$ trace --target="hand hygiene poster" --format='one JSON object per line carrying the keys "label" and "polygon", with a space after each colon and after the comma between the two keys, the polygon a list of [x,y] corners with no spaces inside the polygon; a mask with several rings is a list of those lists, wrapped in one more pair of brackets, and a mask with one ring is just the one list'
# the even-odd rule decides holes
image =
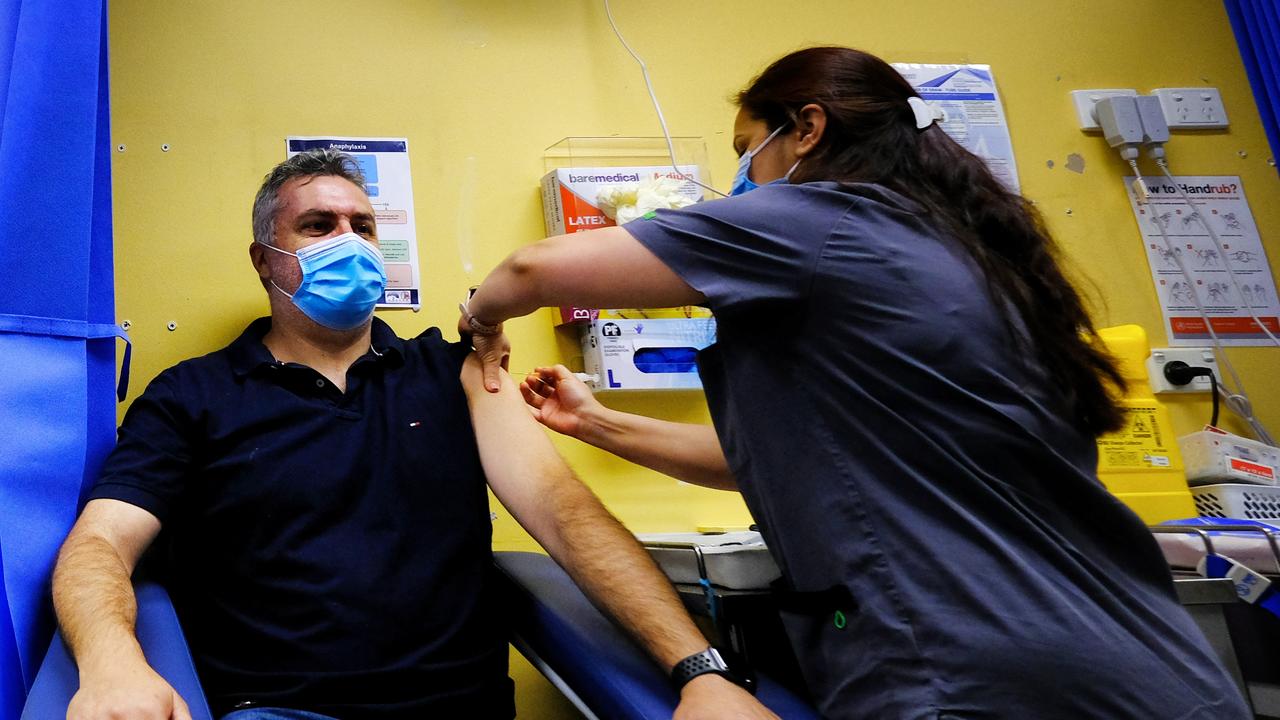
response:
{"label": "hand hygiene poster", "polygon": [[287,155],[291,157],[303,151],[318,148],[330,148],[348,153],[356,160],[365,177],[370,201],[374,210],[380,248],[388,281],[378,307],[420,309],[420,270],[417,245],[411,174],[406,138],[303,137],[290,135],[287,139]]}
{"label": "hand hygiene poster", "polygon": [[920,96],[931,105],[942,110],[945,115],[940,122],[942,129],[962,146],[985,161],[992,172],[1014,192],[1021,192],[1007,122],[989,65],[973,64],[934,64],[894,63],[893,67],[912,85]]}
{"label": "hand hygiene poster", "polygon": [[[1162,176],[1144,176],[1151,198],[1145,202],[1139,201],[1131,176],[1124,179],[1141,234],[1171,345],[1204,345],[1210,338],[1196,305],[1197,297],[1221,342],[1228,345],[1270,345],[1270,341],[1251,316],[1255,315],[1274,334],[1280,334],[1280,302],[1267,257],[1238,176],[1177,176],[1173,182]],[[1204,223],[1211,225],[1222,243],[1222,253],[1215,245]],[[1189,283],[1178,266],[1180,258],[1191,278]],[[1196,209],[1187,206],[1179,190],[1188,195]],[[1164,229],[1170,242],[1167,246],[1160,230]],[[1234,273],[1239,288],[1233,283],[1228,268]]]}

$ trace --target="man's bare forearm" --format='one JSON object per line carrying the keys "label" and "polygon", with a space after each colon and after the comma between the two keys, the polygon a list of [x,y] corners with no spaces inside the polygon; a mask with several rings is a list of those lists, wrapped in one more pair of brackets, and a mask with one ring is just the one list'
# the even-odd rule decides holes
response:
{"label": "man's bare forearm", "polygon": [[100,720],[104,718],[145,718],[159,720],[190,720],[190,712],[182,698],[149,666],[134,634],[137,606],[130,578],[133,568],[161,528],[158,518],[142,508],[118,500],[96,499],[89,502],[62,547],[53,578],[54,603],[62,630],[79,668],[80,686],[67,707],[67,720]]}
{"label": "man's bare forearm", "polygon": [[[548,551],[565,569],[594,604],[632,633],[667,672],[680,660],[706,648],[708,644],[692,621],[669,581],[638,542],[577,479],[569,475],[564,481],[564,490],[551,499],[551,511],[558,519],[555,540],[549,541]],[[560,472],[571,473],[565,466]]]}
{"label": "man's bare forearm", "polygon": [[130,572],[110,543],[99,535],[73,531],[61,550],[53,578],[53,598],[59,624],[83,676],[122,662],[145,661],[135,636],[136,600],[130,580]]}
{"label": "man's bare forearm", "polygon": [[593,493],[579,481],[556,451],[542,429],[529,414],[511,378],[503,372],[501,393],[487,393],[481,386],[480,365],[473,356],[463,374],[482,464],[490,485],[498,499],[569,574],[595,604],[627,629],[666,671],[683,658],[707,648],[708,644],[692,621],[669,582],[634,537],[605,509]]}

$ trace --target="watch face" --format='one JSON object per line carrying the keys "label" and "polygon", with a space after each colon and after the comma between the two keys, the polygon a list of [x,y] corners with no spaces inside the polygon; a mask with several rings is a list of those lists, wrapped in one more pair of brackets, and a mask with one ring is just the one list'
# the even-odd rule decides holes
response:
{"label": "watch face", "polygon": [[730,651],[729,656],[733,663],[728,662],[717,648],[712,647],[706,652],[713,662],[724,674],[728,678],[745,689],[754,693],[756,684],[756,678],[754,670]]}
{"label": "watch face", "polygon": [[711,647],[705,652],[717,669],[727,670],[730,668],[719,652],[715,647]]}

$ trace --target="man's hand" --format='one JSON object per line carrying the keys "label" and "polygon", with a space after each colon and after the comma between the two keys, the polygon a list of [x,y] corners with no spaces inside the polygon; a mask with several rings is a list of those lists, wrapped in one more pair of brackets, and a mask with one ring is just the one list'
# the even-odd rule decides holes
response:
{"label": "man's hand", "polygon": [[534,417],[545,426],[559,433],[573,437],[581,438],[581,430],[595,418],[603,407],[588,387],[563,365],[551,367],[540,367],[526,378],[520,388],[525,401],[533,410]]}
{"label": "man's hand", "polygon": [[191,720],[191,715],[185,702],[172,687],[143,661],[117,665],[103,672],[89,673],[81,672],[82,684],[68,706],[66,720]]}
{"label": "man's hand", "polygon": [[693,678],[681,689],[681,700],[672,720],[780,720],[777,716],[745,690],[720,676],[709,674]]}

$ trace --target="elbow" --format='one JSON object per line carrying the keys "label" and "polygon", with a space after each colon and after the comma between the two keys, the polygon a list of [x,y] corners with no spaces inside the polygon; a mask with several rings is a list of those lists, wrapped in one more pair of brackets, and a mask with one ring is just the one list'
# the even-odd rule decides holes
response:
{"label": "elbow", "polygon": [[727,470],[710,473],[700,484],[707,488],[730,492],[740,492],[739,486],[735,477]]}
{"label": "elbow", "polygon": [[719,489],[731,492],[740,492],[740,487],[736,477],[731,473],[727,472],[723,474],[720,482]]}
{"label": "elbow", "polygon": [[539,243],[518,248],[509,256],[506,264],[510,279],[518,283],[523,287],[528,288],[536,287],[543,265],[540,258],[541,253]]}
{"label": "elbow", "polygon": [[505,262],[505,273],[504,284],[508,291],[515,295],[522,310],[528,312],[549,303],[548,290],[553,286],[556,276],[553,247],[548,247],[549,239],[517,249],[511,253]]}

